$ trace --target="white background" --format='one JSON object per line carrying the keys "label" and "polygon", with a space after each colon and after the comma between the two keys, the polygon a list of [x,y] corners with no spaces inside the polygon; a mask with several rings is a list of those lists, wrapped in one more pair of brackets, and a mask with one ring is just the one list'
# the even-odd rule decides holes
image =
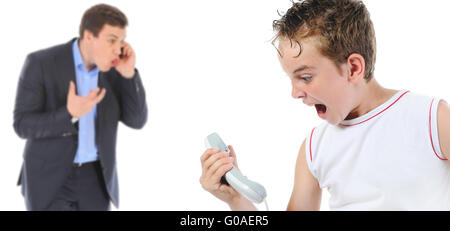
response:
{"label": "white background", "polygon": [[[244,174],[267,187],[270,210],[284,210],[288,203],[293,184],[294,168],[298,150],[303,140],[313,127],[321,123],[313,108],[306,107],[298,100],[290,98],[290,82],[278,63],[275,50],[270,43],[272,36],[272,21],[279,18],[277,11],[285,12],[291,5],[290,0],[244,1],[237,0],[221,1],[196,0],[188,1],[108,1],[119,8],[129,17],[128,40],[137,52],[137,65],[146,88],[149,111],[149,119],[144,129],[136,131],[120,125],[117,146],[121,210],[229,210],[228,206],[202,189],[198,181],[201,173],[199,156],[204,152],[204,137],[216,130],[228,144],[233,144],[237,152],[239,165]],[[408,89],[417,93],[450,99],[448,66],[449,44],[449,2],[443,0],[423,1],[401,0],[391,1],[365,0],[366,5],[371,13],[377,34],[378,52],[375,76],[382,85],[394,89]],[[13,110],[18,77],[27,53],[66,42],[78,35],[78,28],[83,12],[98,1],[42,1],[10,1],[0,7],[0,22],[2,22],[0,64],[1,69],[0,158],[0,210],[25,210],[24,201],[16,184],[22,162],[22,154],[25,141],[18,138],[13,129]],[[328,195],[325,189],[321,209],[328,210]]]}

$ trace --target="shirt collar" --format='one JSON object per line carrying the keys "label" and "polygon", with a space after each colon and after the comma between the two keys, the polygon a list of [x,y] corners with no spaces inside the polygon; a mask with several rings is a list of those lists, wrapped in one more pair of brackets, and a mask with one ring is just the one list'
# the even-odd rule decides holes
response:
{"label": "shirt collar", "polygon": [[[72,48],[75,67],[86,72],[88,72],[85,68],[84,64],[79,47],[78,43],[79,39],[76,39],[73,44]],[[96,67],[90,71],[89,72],[90,73],[98,73],[99,71],[97,67]]]}

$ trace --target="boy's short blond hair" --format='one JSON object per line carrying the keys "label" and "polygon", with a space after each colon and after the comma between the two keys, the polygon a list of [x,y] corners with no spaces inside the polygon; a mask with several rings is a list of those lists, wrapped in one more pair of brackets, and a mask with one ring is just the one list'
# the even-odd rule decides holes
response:
{"label": "boy's short blond hair", "polygon": [[313,37],[317,38],[318,50],[325,56],[331,59],[337,65],[344,63],[351,54],[356,53],[362,55],[365,61],[365,73],[364,78],[368,81],[373,78],[376,58],[376,42],[375,31],[368,11],[362,1],[356,0],[304,0],[295,3],[280,19],[273,22],[273,28],[277,34],[274,39],[274,42],[281,38],[286,38],[299,44],[301,54],[301,40]]}

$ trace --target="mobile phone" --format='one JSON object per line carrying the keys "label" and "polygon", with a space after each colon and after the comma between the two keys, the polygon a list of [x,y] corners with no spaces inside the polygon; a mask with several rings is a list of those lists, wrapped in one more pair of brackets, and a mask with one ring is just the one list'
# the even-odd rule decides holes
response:
{"label": "mobile phone", "polygon": [[119,56],[119,59],[122,59],[124,57],[123,50],[125,48],[121,47],[121,52]]}

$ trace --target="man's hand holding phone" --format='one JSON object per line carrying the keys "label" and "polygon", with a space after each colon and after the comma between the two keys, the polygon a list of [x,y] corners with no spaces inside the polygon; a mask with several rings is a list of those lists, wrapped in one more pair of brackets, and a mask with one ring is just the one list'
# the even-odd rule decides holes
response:
{"label": "man's hand holding phone", "polygon": [[126,42],[124,42],[124,44],[121,50],[122,51],[120,57],[119,61],[115,68],[123,77],[129,79],[133,78],[135,74],[135,70],[136,56],[134,51],[130,44]]}

